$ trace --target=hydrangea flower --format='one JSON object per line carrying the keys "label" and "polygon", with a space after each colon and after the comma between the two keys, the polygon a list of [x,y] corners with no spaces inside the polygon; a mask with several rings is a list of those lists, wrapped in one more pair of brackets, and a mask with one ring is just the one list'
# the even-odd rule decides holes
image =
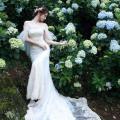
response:
{"label": "hydrangea flower", "polygon": [[118,79],[118,85],[120,85],[120,79]]}
{"label": "hydrangea flower", "polygon": [[73,64],[72,66],[72,61],[70,60],[66,60],[65,62],[65,66],[68,68],[72,68]]}
{"label": "hydrangea flower", "polygon": [[12,119],[16,118],[15,117],[15,113],[14,113],[11,111],[7,111],[5,114],[7,118]]}
{"label": "hydrangea flower", "polygon": [[92,40],[96,39],[98,35],[98,33],[93,33],[90,38]]}
{"label": "hydrangea flower", "polygon": [[72,14],[73,13],[73,9],[69,7],[68,9],[67,7],[67,12],[68,14]]}
{"label": "hydrangea flower", "polygon": [[81,57],[85,58],[86,56],[86,54],[84,50],[80,50],[79,52],[78,50],[77,58]]}
{"label": "hydrangea flower", "polygon": [[81,88],[82,85],[78,82],[75,82],[74,85],[74,87]]}
{"label": "hydrangea flower", "polygon": [[67,13],[67,10],[64,6],[61,10],[62,13]]}
{"label": "hydrangea flower", "polygon": [[100,6],[100,1],[98,0],[92,0],[91,3],[92,7],[96,8],[99,4]]}
{"label": "hydrangea flower", "polygon": [[60,63],[56,63],[58,64],[55,64],[55,68],[59,71],[61,68],[61,67]]}
{"label": "hydrangea flower", "polygon": [[76,41],[74,39],[70,39],[68,42],[68,45],[72,47],[76,47]]}
{"label": "hydrangea flower", "polygon": [[96,23],[97,28],[105,28],[106,24],[106,20],[101,20]]}
{"label": "hydrangea flower", "polygon": [[79,6],[77,3],[72,3],[72,8],[76,10],[80,7]]}
{"label": "hydrangea flower", "polygon": [[112,87],[111,82],[106,82],[106,86],[108,90],[109,88],[109,90],[113,88]]}
{"label": "hydrangea flower", "polygon": [[94,46],[93,45],[90,51],[90,53],[95,54],[93,55],[97,54],[97,48]]}
{"label": "hydrangea flower", "polygon": [[75,59],[75,63],[80,64],[82,63],[82,58],[78,57],[76,58]]}
{"label": "hydrangea flower", "polygon": [[12,34],[13,35],[17,33],[18,31],[19,30],[13,27],[9,27],[7,30],[7,34],[11,35]]}
{"label": "hydrangea flower", "polygon": [[107,12],[104,10],[103,10],[98,14],[98,18],[101,19],[107,18],[112,19],[113,17],[113,13],[111,12]]}
{"label": "hydrangea flower", "polygon": [[70,4],[71,0],[67,0],[66,3],[69,4]]}
{"label": "hydrangea flower", "polygon": [[57,2],[60,4],[64,3],[60,0]]}
{"label": "hydrangea flower", "polygon": [[0,24],[4,23],[3,22],[1,18],[0,19]]}
{"label": "hydrangea flower", "polygon": [[1,69],[5,68],[6,64],[5,60],[1,58],[0,59],[0,69]]}
{"label": "hydrangea flower", "polygon": [[102,2],[100,5],[100,6],[102,9],[106,8],[106,4]]}
{"label": "hydrangea flower", "polygon": [[119,45],[117,40],[113,39],[112,41],[111,39],[110,46],[110,50],[114,52],[118,52],[120,49],[120,45]]}
{"label": "hydrangea flower", "polygon": [[104,19],[106,16],[106,11],[102,10],[98,15],[99,20],[100,19]]}
{"label": "hydrangea flower", "polygon": [[76,31],[75,27],[73,23],[68,23],[66,27],[65,28],[66,34],[69,34],[77,32]]}
{"label": "hydrangea flower", "polygon": [[20,39],[12,38],[10,39],[9,40],[9,44],[10,42],[11,49],[16,48],[23,48],[24,46],[24,44],[22,40]]}
{"label": "hydrangea flower", "polygon": [[88,48],[93,46],[93,44],[90,40],[87,40],[83,41],[83,43],[84,47]]}
{"label": "hydrangea flower", "polygon": [[62,13],[61,11],[57,13],[58,18],[59,17],[63,17],[63,11]]}
{"label": "hydrangea flower", "polygon": [[114,21],[107,20],[106,23],[106,29],[109,30],[116,28],[120,27],[119,26],[118,22]]}
{"label": "hydrangea flower", "polygon": [[107,37],[108,36],[104,33],[99,33],[97,39],[98,37],[98,40],[106,39]]}
{"label": "hydrangea flower", "polygon": [[109,7],[110,11],[111,10],[115,8],[118,7],[118,4],[114,3],[112,3]]}

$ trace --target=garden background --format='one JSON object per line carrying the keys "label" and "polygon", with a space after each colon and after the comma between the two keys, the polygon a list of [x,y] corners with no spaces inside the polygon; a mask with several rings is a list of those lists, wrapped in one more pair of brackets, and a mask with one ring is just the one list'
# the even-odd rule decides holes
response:
{"label": "garden background", "polygon": [[22,120],[27,108],[26,92],[27,82],[31,67],[31,62],[25,51],[24,43],[17,37],[23,29],[24,21],[33,19],[33,12],[36,6],[40,6],[45,5],[49,10],[49,15],[47,18],[46,22],[49,26],[49,30],[54,33],[53,38],[56,41],[65,40],[69,41],[67,46],[51,46],[50,65],[51,74],[55,85],[59,92],[64,95],[78,98],[79,97],[85,97],[88,99],[88,103],[91,109],[99,114],[102,120],[120,120],[120,113],[119,115],[120,108],[120,104],[119,100],[120,96],[120,42],[120,0],[56,0],[21,0],[0,0],[0,120]]}

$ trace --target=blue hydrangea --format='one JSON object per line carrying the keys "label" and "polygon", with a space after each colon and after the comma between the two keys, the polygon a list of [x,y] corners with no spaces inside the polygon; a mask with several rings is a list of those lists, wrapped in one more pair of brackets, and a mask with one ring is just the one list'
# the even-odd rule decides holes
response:
{"label": "blue hydrangea", "polygon": [[107,30],[111,30],[115,28],[117,28],[115,27],[119,24],[115,21],[111,21],[109,20],[107,21],[106,22],[106,28]]}
{"label": "blue hydrangea", "polygon": [[106,39],[107,37],[108,36],[104,33],[99,33],[97,37],[98,37],[98,40]]}
{"label": "blue hydrangea", "polygon": [[103,21],[98,21],[96,24],[97,28],[105,28],[106,22],[106,20],[101,20]]}
{"label": "blue hydrangea", "polygon": [[120,49],[120,45],[119,45],[117,40],[113,39],[112,41],[111,39],[110,46],[110,50],[114,52],[118,52]]}
{"label": "blue hydrangea", "polygon": [[103,10],[98,14],[98,18],[100,19],[109,18],[107,19],[112,19],[113,17],[113,13],[111,12],[107,12]]}
{"label": "blue hydrangea", "polygon": [[98,15],[99,20],[100,19],[104,19],[106,16],[106,11],[102,10],[104,11],[101,11]]}
{"label": "blue hydrangea", "polygon": [[64,6],[61,10],[62,13],[67,13],[67,10]]}

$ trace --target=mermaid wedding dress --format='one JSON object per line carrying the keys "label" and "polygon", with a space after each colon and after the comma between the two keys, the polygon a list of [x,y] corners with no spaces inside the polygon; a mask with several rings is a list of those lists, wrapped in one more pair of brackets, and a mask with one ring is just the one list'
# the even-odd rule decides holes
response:
{"label": "mermaid wedding dress", "polygon": [[[59,93],[58,92],[53,83],[52,78],[50,73],[49,62],[50,49],[49,44],[46,50],[43,50],[43,49],[32,44],[30,46],[30,56],[32,63],[32,65],[29,77],[27,88],[27,92],[26,97],[27,99],[31,99],[27,107],[28,107],[27,111],[24,117],[25,119],[26,120],[101,120],[99,116],[88,107],[86,98],[82,97],[78,99],[69,97],[68,96],[64,96]],[[40,28],[32,28],[30,29],[29,29],[27,33],[28,33],[30,37],[39,42],[45,42],[43,35],[44,34],[44,30]],[[33,101],[35,99],[39,99],[37,102]]]}

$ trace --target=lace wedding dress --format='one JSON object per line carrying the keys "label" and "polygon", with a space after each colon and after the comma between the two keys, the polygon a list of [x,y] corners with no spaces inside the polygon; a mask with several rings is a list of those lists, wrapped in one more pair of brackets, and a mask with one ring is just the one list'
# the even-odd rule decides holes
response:
{"label": "lace wedding dress", "polygon": [[[99,116],[88,107],[86,98],[82,97],[79,98],[79,99],[68,97],[70,96],[64,96],[59,93],[58,92],[53,83],[52,78],[50,72],[49,64],[50,48],[48,44],[48,48],[45,50],[42,49],[32,44],[30,46],[30,56],[32,63],[32,65],[29,77],[27,88],[27,93],[26,97],[27,99],[31,99],[28,105],[28,108],[24,117],[25,119],[26,120],[101,120]],[[30,37],[39,42],[45,42],[43,35],[44,35],[44,29],[38,28],[32,28],[27,31]],[[37,102],[33,101],[35,99],[39,99]]]}

